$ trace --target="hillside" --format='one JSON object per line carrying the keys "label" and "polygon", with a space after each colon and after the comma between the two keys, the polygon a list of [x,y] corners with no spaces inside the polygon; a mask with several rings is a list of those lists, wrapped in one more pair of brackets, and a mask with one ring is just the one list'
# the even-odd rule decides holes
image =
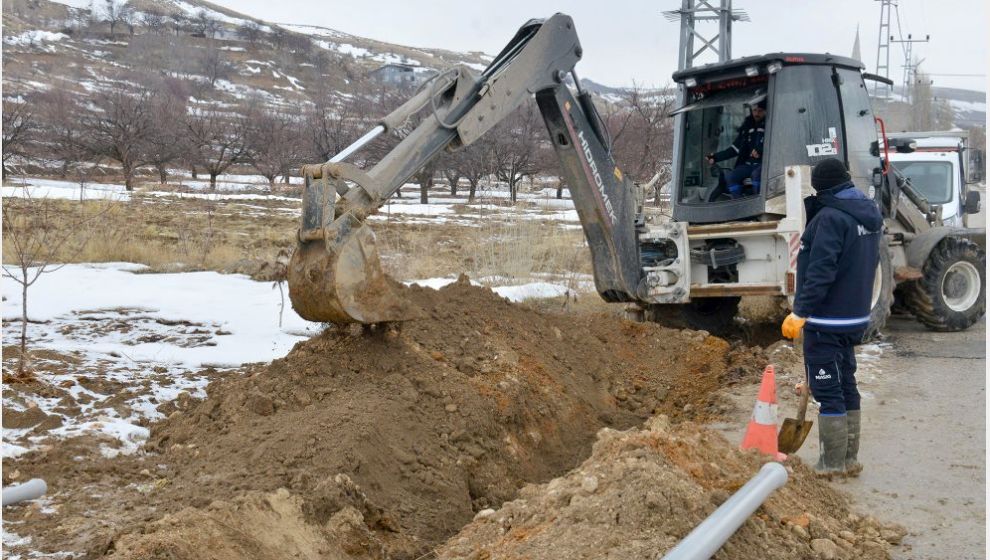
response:
{"label": "hillside", "polygon": [[82,94],[120,87],[157,76],[175,87],[186,87],[194,104],[226,108],[241,100],[256,97],[275,107],[309,102],[314,95],[332,91],[352,94],[353,84],[386,64],[408,65],[418,77],[459,62],[481,70],[488,58],[481,53],[458,53],[437,49],[411,48],[358,37],[340,31],[312,26],[267,23],[199,0],[134,0],[111,32],[104,2],[73,0],[62,3],[45,0],[11,0],[3,4],[3,84],[6,97],[60,89]]}

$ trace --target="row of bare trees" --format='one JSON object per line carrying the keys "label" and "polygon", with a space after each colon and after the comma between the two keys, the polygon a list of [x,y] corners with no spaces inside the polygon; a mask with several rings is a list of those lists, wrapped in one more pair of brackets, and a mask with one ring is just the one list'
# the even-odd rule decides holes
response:
{"label": "row of bare trees", "polygon": [[[285,181],[302,163],[324,161],[341,151],[405,98],[399,91],[379,89],[377,95],[347,95],[336,92],[319,93],[301,108],[274,106],[262,98],[252,98],[237,104],[202,103],[176,88],[159,87],[101,90],[86,97],[84,106],[78,96],[59,88],[37,93],[28,98],[5,98],[3,114],[3,162],[6,167],[15,155],[31,160],[54,162],[62,178],[93,164],[112,163],[118,167],[127,190],[133,189],[138,174],[154,174],[163,185],[169,180],[170,169],[183,168],[209,177],[211,187],[233,166],[252,169],[274,188],[279,177]],[[455,196],[461,180],[467,181],[472,199],[483,179],[491,177],[507,185],[514,201],[522,179],[540,174],[557,175],[557,165],[541,118],[534,104],[529,102],[472,145],[441,156],[413,177],[421,187],[421,197],[425,202],[436,177],[443,177]],[[631,90],[627,103],[611,108],[604,119],[612,135],[615,158],[626,173],[637,179],[648,179],[670,158],[670,96],[644,94],[640,89]],[[415,118],[394,136],[380,141],[360,153],[360,165],[371,166],[417,125]]]}

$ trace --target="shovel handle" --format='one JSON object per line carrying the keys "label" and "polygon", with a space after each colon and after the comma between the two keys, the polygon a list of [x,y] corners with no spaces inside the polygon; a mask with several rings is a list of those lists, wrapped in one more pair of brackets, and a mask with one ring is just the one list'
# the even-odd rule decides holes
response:
{"label": "shovel handle", "polygon": [[[807,368],[805,368],[806,376],[804,381],[799,399],[797,415],[797,420],[799,424],[803,423],[805,419],[809,399],[810,389],[810,381],[807,372]],[[803,332],[801,332],[798,337],[793,340],[793,345],[796,353]]]}
{"label": "shovel handle", "polygon": [[809,398],[810,388],[806,380],[802,388],[801,395],[799,399],[797,415],[797,420],[799,423],[803,423],[805,419]]}

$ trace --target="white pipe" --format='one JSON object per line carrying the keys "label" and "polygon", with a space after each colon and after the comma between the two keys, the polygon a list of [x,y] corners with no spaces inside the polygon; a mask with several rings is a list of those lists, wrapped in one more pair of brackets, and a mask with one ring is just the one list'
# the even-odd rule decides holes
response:
{"label": "white pipe", "polygon": [[764,465],[760,471],[687,536],[674,548],[665,555],[662,560],[707,560],[719,550],[722,546],[748,518],[768,497],[772,492],[786,483],[788,478],[787,469],[777,462],[771,462]]}
{"label": "white pipe", "polygon": [[381,125],[378,125],[339,153],[330,159],[328,163],[337,163],[342,161],[351,154],[359,149],[385,131],[385,127]]}
{"label": "white pipe", "polygon": [[44,480],[35,478],[28,481],[22,484],[10,486],[2,489],[2,497],[0,497],[0,505],[5,506],[12,505],[23,501],[35,499],[44,495],[47,490],[47,485]]}

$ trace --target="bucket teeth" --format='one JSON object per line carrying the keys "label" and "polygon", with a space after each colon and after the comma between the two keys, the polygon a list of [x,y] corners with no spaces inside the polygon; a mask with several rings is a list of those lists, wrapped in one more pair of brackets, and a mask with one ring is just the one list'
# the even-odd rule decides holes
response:
{"label": "bucket teeth", "polygon": [[310,321],[334,323],[361,323],[368,324],[409,320],[422,316],[422,311],[401,297],[403,286],[388,279],[382,270],[373,232],[352,216],[344,215],[327,228],[326,241],[301,241],[291,259],[288,270],[289,292],[292,306],[300,316]]}

